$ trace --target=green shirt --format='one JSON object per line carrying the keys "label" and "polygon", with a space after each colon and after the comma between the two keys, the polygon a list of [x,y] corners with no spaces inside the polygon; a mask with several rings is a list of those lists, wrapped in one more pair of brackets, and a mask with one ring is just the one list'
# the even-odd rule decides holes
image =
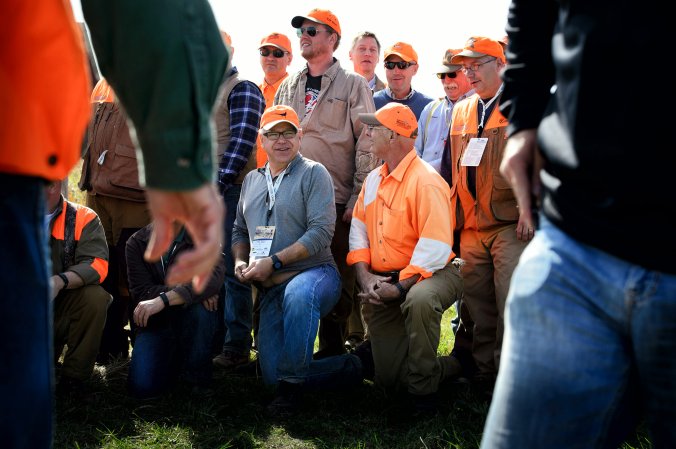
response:
{"label": "green shirt", "polygon": [[82,0],[82,6],[100,69],[120,100],[133,124],[132,137],[137,148],[142,150],[142,157],[138,157],[141,182],[148,187],[166,190],[189,190],[214,181],[212,132],[210,121],[212,108],[230,59],[207,0]]}

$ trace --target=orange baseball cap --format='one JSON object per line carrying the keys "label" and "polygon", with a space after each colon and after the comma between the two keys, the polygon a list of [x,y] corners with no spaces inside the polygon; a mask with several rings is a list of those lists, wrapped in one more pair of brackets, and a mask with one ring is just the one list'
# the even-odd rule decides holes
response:
{"label": "orange baseball cap", "polygon": [[495,57],[503,62],[505,62],[503,47],[498,41],[485,37],[475,37],[477,36],[468,38],[462,51],[458,54],[452,57],[451,62],[455,64],[461,64],[464,57],[465,58],[479,58],[485,56],[491,56]]}
{"label": "orange baseball cap", "polygon": [[290,39],[285,35],[277,32],[273,32],[267,36],[262,39],[260,43],[259,48],[266,46],[273,46],[287,52],[292,53]]}
{"label": "orange baseball cap", "polygon": [[268,131],[277,124],[284,122],[291,124],[297,130],[300,128],[299,119],[294,109],[286,105],[277,105],[266,109],[261,117],[260,126],[263,131]]}
{"label": "orange baseball cap", "polygon": [[384,60],[387,60],[388,57],[392,55],[396,55],[402,58],[406,62],[412,62],[410,61],[418,62],[418,55],[411,45],[403,42],[398,42],[393,45],[384,51]]}
{"label": "orange baseball cap", "polygon": [[414,113],[408,106],[395,102],[390,102],[378,110],[374,113],[360,113],[359,118],[365,125],[381,125],[405,137],[412,138],[416,138],[418,134],[418,124]]}
{"label": "orange baseball cap", "polygon": [[340,36],[341,34],[341,29],[340,24],[337,18],[330,10],[315,8],[310,11],[306,16],[296,16],[292,19],[291,23],[294,28],[300,28],[302,25],[304,20],[308,20],[329,26]]}
{"label": "orange baseball cap", "polygon": [[462,51],[459,49],[448,49],[445,53],[444,57],[442,61],[442,64],[436,73],[450,73],[455,72],[461,69],[463,65],[457,64],[452,64],[451,61],[452,57],[460,53]]}

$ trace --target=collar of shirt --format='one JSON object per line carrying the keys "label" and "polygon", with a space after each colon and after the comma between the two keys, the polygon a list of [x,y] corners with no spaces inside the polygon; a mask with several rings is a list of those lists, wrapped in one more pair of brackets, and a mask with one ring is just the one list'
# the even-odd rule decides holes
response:
{"label": "collar of shirt", "polygon": [[399,101],[405,101],[411,98],[416,92],[412,87],[410,92],[407,96],[403,98],[399,98],[395,99],[395,98],[390,88],[391,87],[386,87],[385,89],[388,96],[394,100]]}
{"label": "collar of shirt", "polygon": [[389,168],[386,163],[381,166],[380,170],[380,174],[383,179],[387,178],[388,176],[401,182],[408,168],[413,161],[418,155],[413,147],[404,157],[393,171],[389,173]]}

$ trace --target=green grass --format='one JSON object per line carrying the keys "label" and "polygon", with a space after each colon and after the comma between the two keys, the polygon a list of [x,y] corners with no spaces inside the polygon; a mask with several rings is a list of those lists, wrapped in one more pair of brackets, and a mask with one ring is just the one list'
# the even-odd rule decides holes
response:
{"label": "green grass", "polygon": [[[128,396],[125,387],[128,365],[125,360],[103,367],[97,366],[89,386],[93,392],[83,401],[57,398],[55,448],[100,448],[133,449],[186,448],[213,448],[330,449],[334,448],[357,449],[451,449],[478,448],[488,404],[472,394],[466,384],[444,385],[440,391],[442,407],[437,417],[409,426],[391,428],[387,427],[385,397],[369,382],[349,392],[314,393],[306,397],[306,408],[297,416],[283,420],[271,419],[265,415],[265,406],[273,394],[256,378],[216,374],[213,396],[199,397],[180,387],[161,399],[140,402]],[[449,310],[444,316],[440,353],[447,355],[454,344],[449,322],[453,311]],[[643,433],[639,433],[623,449],[647,449],[652,447]]]}

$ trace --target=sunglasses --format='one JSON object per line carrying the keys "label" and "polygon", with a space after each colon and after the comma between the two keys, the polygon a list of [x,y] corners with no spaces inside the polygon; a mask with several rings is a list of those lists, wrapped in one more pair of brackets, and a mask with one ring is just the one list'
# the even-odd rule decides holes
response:
{"label": "sunglasses", "polygon": [[272,50],[272,51],[266,48],[262,48],[258,50],[261,56],[266,57],[270,55],[272,52],[272,55],[276,58],[282,58],[287,52],[284,51],[280,49],[276,49]]}
{"label": "sunglasses", "polygon": [[413,61],[409,62],[400,61],[396,62],[389,61],[384,63],[385,68],[389,70],[393,70],[395,67],[400,68],[398,69],[403,70],[411,66],[416,65],[416,62]]}
{"label": "sunglasses", "polygon": [[447,77],[450,79],[453,79],[457,77],[457,73],[455,72],[452,72],[448,73],[437,73],[437,77],[442,80]]}
{"label": "sunglasses", "polygon": [[272,141],[275,141],[282,137],[287,140],[289,140],[295,137],[298,131],[294,130],[286,130],[288,131],[280,132],[268,132],[263,135]]}
{"label": "sunglasses", "polygon": [[302,37],[303,33],[307,33],[310,37],[314,37],[319,32],[323,31],[329,33],[330,31],[323,29],[318,29],[318,28],[314,26],[309,26],[311,27],[301,27],[296,29],[298,38]]}

